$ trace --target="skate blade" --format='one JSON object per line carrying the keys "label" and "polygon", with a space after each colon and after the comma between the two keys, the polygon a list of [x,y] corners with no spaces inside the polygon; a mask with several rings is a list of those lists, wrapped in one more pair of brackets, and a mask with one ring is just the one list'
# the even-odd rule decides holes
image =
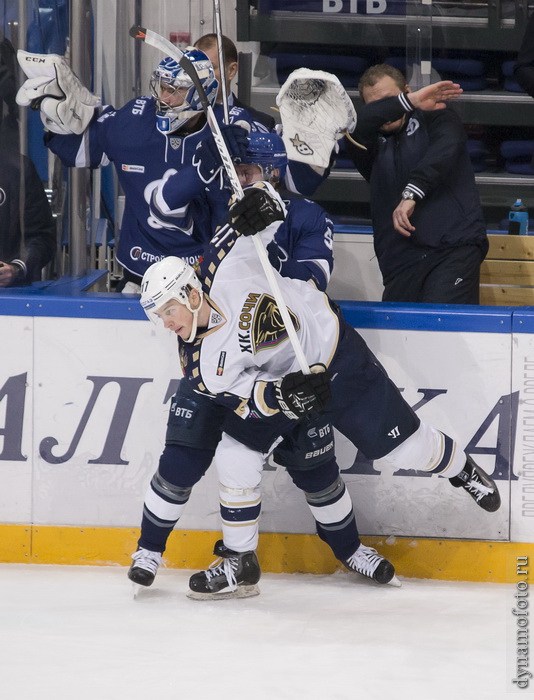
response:
{"label": "skate blade", "polygon": [[144,585],[133,582],[131,582],[132,584],[133,599],[135,600],[142,597],[143,596],[145,592],[147,592],[153,589],[149,589],[149,587]]}
{"label": "skate blade", "polygon": [[255,585],[251,585],[247,586],[238,586],[236,590],[217,593],[202,593],[194,591],[188,590],[187,597],[194,600],[220,600],[232,598],[244,598],[256,596],[260,594],[259,586]]}
{"label": "skate blade", "polygon": [[394,575],[392,578],[386,585],[390,585],[396,587],[402,587],[402,584],[400,580]]}

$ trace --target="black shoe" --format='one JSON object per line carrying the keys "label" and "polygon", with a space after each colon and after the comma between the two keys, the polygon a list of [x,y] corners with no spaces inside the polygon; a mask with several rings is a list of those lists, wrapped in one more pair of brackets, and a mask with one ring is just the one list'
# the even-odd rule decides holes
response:
{"label": "black shoe", "polygon": [[221,599],[233,597],[247,597],[259,594],[258,582],[261,576],[261,570],[255,552],[251,551],[241,553],[233,551],[225,547],[223,541],[219,540],[215,545],[214,554],[219,557],[207,570],[196,573],[189,580],[190,591],[187,596],[194,599]]}
{"label": "black shoe", "polygon": [[158,569],[162,562],[162,553],[140,548],[132,555],[133,563],[128,572],[128,577],[132,582],[145,587],[150,586],[153,582]]}
{"label": "black shoe", "polygon": [[493,479],[479,466],[478,466],[468,454],[465,467],[458,475],[448,480],[456,488],[462,487],[467,491],[480,507],[489,512],[495,512],[500,507],[501,501],[497,487]]}
{"label": "black shoe", "polygon": [[342,562],[349,570],[357,572],[371,579],[380,584],[389,584],[394,578],[397,582],[394,566],[373,548],[360,544],[358,548],[351,557]]}

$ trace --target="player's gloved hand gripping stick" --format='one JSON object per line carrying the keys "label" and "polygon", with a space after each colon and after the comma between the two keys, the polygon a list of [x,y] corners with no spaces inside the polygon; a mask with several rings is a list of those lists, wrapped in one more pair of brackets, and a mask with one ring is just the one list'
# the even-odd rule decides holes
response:
{"label": "player's gloved hand gripping stick", "polygon": [[[212,108],[205,94],[203,87],[198,78],[196,71],[186,56],[172,43],[160,35],[143,27],[133,26],[130,30],[130,35],[162,51],[176,60],[193,81],[198,93],[211,131],[221,157],[222,162],[237,200],[243,200],[244,192],[242,188],[229,152]],[[299,365],[303,374],[309,375],[311,371],[305,357],[290,316],[283,298],[263,243],[258,235],[253,235],[253,239],[256,250],[276,301]]]}

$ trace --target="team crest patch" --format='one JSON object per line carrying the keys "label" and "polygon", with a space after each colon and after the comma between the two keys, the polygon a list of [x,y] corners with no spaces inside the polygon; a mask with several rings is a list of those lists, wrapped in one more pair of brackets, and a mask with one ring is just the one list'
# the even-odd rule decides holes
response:
{"label": "team crest patch", "polygon": [[407,136],[410,136],[414,134],[418,129],[420,125],[418,120],[412,117],[411,117],[406,128],[406,132]]}
{"label": "team crest patch", "polygon": [[[256,309],[252,332],[252,343],[255,353],[268,348],[275,347],[288,338],[288,334],[278,307],[274,298],[270,295],[264,294],[260,299]],[[296,316],[292,311],[288,309],[291,319],[296,330],[300,327]]]}
{"label": "team crest patch", "polygon": [[[255,354],[262,350],[275,347],[287,339],[288,335],[278,307],[274,298],[267,294],[250,294],[244,306],[240,319],[239,329],[248,331],[245,345],[240,343],[242,351],[246,350]],[[300,328],[297,316],[292,311],[288,310],[296,330]]]}
{"label": "team crest patch", "polygon": [[175,150],[179,149],[182,143],[183,138],[177,137],[172,137],[169,139],[171,147]]}
{"label": "team crest patch", "polygon": [[308,144],[300,139],[298,133],[295,133],[295,137],[289,138],[293,146],[300,155],[309,156],[313,155],[314,151]]}

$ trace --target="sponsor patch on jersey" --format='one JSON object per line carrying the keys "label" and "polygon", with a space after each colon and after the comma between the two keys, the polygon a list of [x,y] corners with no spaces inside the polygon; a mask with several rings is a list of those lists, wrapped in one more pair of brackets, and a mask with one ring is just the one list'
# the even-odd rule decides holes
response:
{"label": "sponsor patch on jersey", "polygon": [[216,372],[217,376],[222,376],[223,372],[224,372],[224,368],[226,356],[226,352],[225,351],[221,351],[218,362],[217,370]]}
{"label": "sponsor patch on jersey", "polygon": [[123,171],[135,173],[144,173],[145,171],[145,167],[141,165],[126,164],[122,164],[121,168]]}
{"label": "sponsor patch on jersey", "polygon": [[179,137],[172,137],[168,140],[171,146],[174,150],[178,150],[180,147],[182,143],[183,139]]}

